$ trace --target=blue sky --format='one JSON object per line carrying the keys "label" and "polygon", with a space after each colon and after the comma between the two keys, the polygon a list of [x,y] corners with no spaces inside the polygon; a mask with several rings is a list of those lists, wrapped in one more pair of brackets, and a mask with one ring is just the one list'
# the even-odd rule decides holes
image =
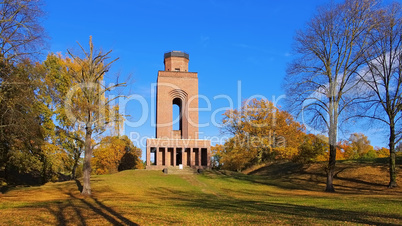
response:
{"label": "blue sky", "polygon": [[[148,112],[146,121],[141,127],[131,127],[126,125],[124,133],[138,142],[138,137],[154,137],[155,131],[151,124],[154,114],[151,110],[151,84],[156,82],[157,70],[164,70],[163,53],[173,50],[181,50],[190,54],[189,71],[198,72],[199,80],[199,93],[209,99],[211,104],[211,111],[200,112],[200,123],[210,123],[208,127],[200,128],[200,138],[216,136],[220,136],[220,130],[211,123],[211,114],[215,110],[230,106],[228,101],[222,98],[214,99],[217,95],[228,95],[234,100],[234,107],[238,108],[238,96],[242,100],[254,95],[261,95],[271,100],[284,94],[281,85],[286,72],[286,67],[292,58],[293,37],[298,29],[302,29],[315,12],[317,7],[328,1],[318,0],[302,1],[298,0],[278,1],[257,0],[253,1],[233,0],[174,0],[170,1],[160,0],[153,1],[105,0],[45,0],[46,16],[43,23],[49,38],[49,51],[65,53],[67,48],[77,52],[79,48],[76,41],[88,48],[89,35],[93,35],[94,47],[112,51],[111,58],[119,58],[110,71],[107,82],[113,82],[116,75],[120,75],[120,82],[130,78],[124,93],[140,95],[148,104],[149,109],[142,109],[139,101],[132,100],[126,104],[126,114],[132,115],[128,120],[134,123],[139,121],[143,112]],[[364,132],[370,137],[373,145],[386,146],[385,137],[375,130]],[[223,109],[212,119],[219,122],[222,117]],[[200,108],[208,107],[206,101],[200,100]],[[237,92],[241,83],[241,93]],[[342,133],[339,138],[345,138]]]}

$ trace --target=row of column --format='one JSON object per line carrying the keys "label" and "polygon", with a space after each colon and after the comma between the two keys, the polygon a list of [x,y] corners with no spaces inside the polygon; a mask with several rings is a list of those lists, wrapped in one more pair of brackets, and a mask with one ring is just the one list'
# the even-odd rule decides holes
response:
{"label": "row of column", "polygon": [[[175,166],[179,164],[183,164],[185,166],[207,166],[209,161],[208,160],[208,148],[175,148],[155,147],[151,147],[147,149],[147,165],[151,165],[151,152],[154,152],[154,165],[161,166],[171,166],[171,165]],[[178,162],[176,156],[180,158],[181,158]],[[202,155],[203,151],[206,154]]]}

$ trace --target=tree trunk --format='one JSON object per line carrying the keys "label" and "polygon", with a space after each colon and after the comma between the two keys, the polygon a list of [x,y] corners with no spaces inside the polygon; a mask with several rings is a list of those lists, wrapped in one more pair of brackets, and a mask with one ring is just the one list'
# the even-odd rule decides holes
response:
{"label": "tree trunk", "polygon": [[7,184],[9,183],[9,178],[10,180],[9,175],[9,164],[7,164],[7,161],[4,166],[4,178]]}
{"label": "tree trunk", "polygon": [[77,169],[80,156],[79,152],[76,148],[74,151],[74,164],[72,170],[72,178],[70,179],[76,179],[76,169]]}
{"label": "tree trunk", "polygon": [[91,166],[92,150],[91,143],[92,139],[91,134],[92,136],[92,131],[87,126],[86,130],[85,145],[85,152],[83,168],[83,186],[82,195],[91,195],[90,177],[91,171]]}
{"label": "tree trunk", "polygon": [[73,166],[71,175],[71,179],[76,179],[76,170],[78,165],[76,160],[74,160],[74,165]]}
{"label": "tree trunk", "polygon": [[41,154],[41,160],[43,164],[42,165],[42,183],[44,184],[48,181],[47,168],[47,160],[44,154]]}
{"label": "tree trunk", "polygon": [[329,105],[329,116],[330,120],[329,125],[329,133],[328,131],[329,137],[329,159],[327,171],[327,180],[325,192],[335,192],[335,190],[333,184],[333,179],[335,170],[336,158],[336,151],[337,129],[337,122],[338,112],[337,104],[333,99],[335,95],[333,93],[335,89],[333,86],[333,82],[330,85],[330,90],[331,96],[329,99],[330,104]]}
{"label": "tree trunk", "polygon": [[336,158],[336,146],[334,142],[334,131],[332,131],[328,134],[330,135],[329,140],[329,159],[327,171],[327,180],[325,192],[335,192],[335,190],[333,184],[333,178],[335,170]]}
{"label": "tree trunk", "polygon": [[7,151],[7,153],[5,152],[4,154],[2,166],[0,167],[2,167],[4,171],[3,176],[4,174],[4,179],[7,183],[9,179],[8,174],[8,167],[9,155]]}
{"label": "tree trunk", "polygon": [[390,129],[389,147],[390,155],[390,166],[389,170],[390,176],[390,181],[388,186],[389,188],[393,188],[398,186],[396,180],[396,167],[395,160],[396,156],[395,149],[395,127],[392,121],[391,120]]}

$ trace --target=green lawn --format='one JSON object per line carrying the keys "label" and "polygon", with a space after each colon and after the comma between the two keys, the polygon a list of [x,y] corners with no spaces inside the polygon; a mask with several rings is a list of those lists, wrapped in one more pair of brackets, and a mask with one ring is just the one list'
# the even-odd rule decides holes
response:
{"label": "green lawn", "polygon": [[339,193],[331,194],[322,192],[325,179],[321,174],[302,176],[310,173],[308,169],[299,174],[293,174],[291,168],[286,175],[271,175],[260,173],[253,175],[224,172],[207,172],[202,175],[165,175],[159,171],[133,170],[110,175],[92,176],[93,197],[84,197],[79,194],[78,187],[81,183],[72,181],[57,183],[49,183],[39,187],[18,188],[0,196],[0,224],[19,225],[51,224],[68,225],[96,225],[113,224],[117,225],[172,224],[206,224],[210,225],[221,224],[339,224],[402,224],[402,189],[388,190],[385,186],[369,181],[350,179],[350,187],[354,187],[354,183],[366,185],[367,189],[341,189],[348,186],[348,180],[337,179]]}

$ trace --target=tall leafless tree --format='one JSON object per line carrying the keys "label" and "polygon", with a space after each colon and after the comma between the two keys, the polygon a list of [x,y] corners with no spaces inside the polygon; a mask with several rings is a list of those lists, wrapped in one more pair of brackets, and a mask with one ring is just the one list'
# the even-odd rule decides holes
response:
{"label": "tall leafless tree", "polygon": [[39,21],[43,14],[41,7],[41,0],[2,0],[0,3],[0,58],[7,61],[14,62],[21,59],[37,55],[41,51],[44,44],[44,30]]}
{"label": "tall leafless tree", "polygon": [[377,120],[387,125],[389,129],[390,173],[390,181],[388,186],[391,188],[397,186],[395,160],[396,155],[395,150],[395,145],[402,140],[401,128],[402,124],[402,6],[398,3],[394,3],[377,11],[374,15],[378,25],[371,32],[369,42],[373,43],[370,49],[367,53],[366,51],[367,67],[359,73],[361,78],[364,83],[371,91],[369,98],[362,102],[370,109],[364,114],[359,114],[359,116]]}
{"label": "tall leafless tree", "polygon": [[[39,20],[43,14],[41,8],[41,4],[39,0],[2,0],[0,3],[0,104],[7,100],[3,90],[10,86],[10,82],[6,83],[12,72],[11,68],[15,67],[17,62],[25,64],[24,59],[34,55],[40,50],[44,43],[44,36],[43,29],[39,22]],[[19,83],[13,83],[14,87]],[[2,124],[0,126],[8,126]],[[2,114],[0,117],[4,117]]]}
{"label": "tall leafless tree", "polygon": [[90,36],[89,47],[89,53],[80,45],[86,57],[82,58],[74,54],[69,51],[69,55],[72,57],[74,65],[69,68],[70,75],[74,85],[70,90],[66,97],[64,104],[66,110],[66,114],[72,122],[82,128],[85,135],[81,141],[84,145],[83,186],[82,195],[91,195],[90,177],[91,171],[91,159],[93,155],[94,140],[94,136],[101,134],[108,129],[107,124],[121,120],[120,116],[114,113],[114,109],[109,109],[117,106],[111,106],[114,100],[121,96],[116,96],[110,99],[106,97],[106,94],[117,87],[125,86],[125,83],[118,83],[108,86],[104,85],[104,77],[109,70],[112,63],[118,59],[108,62],[110,51],[106,53],[100,51],[96,53]]}
{"label": "tall leafless tree", "polygon": [[327,170],[326,192],[334,192],[333,180],[336,162],[336,145],[340,118],[356,100],[360,96],[355,96],[359,81],[357,73],[364,65],[364,59],[365,53],[370,45],[367,41],[374,25],[372,20],[371,13],[377,5],[376,0],[347,0],[343,3],[338,4],[332,3],[319,8],[316,15],[308,22],[305,28],[296,34],[294,50],[296,55],[295,60],[289,65],[285,84],[290,110],[299,114],[307,126],[328,134],[329,140],[329,160]]}

